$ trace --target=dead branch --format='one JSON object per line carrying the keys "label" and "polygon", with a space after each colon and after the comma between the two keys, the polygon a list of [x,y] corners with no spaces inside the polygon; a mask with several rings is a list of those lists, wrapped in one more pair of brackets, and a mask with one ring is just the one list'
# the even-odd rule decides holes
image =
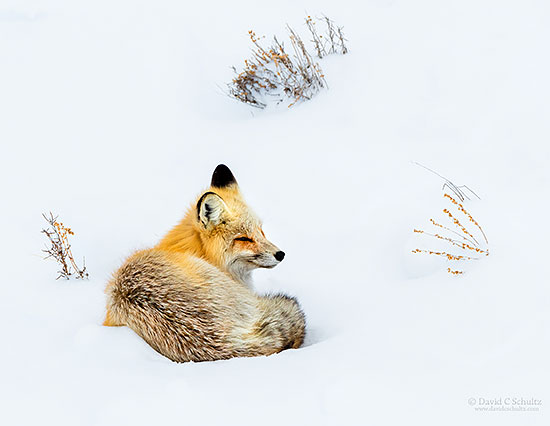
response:
{"label": "dead branch", "polygon": [[73,231],[62,223],[57,221],[58,216],[54,216],[50,211],[49,215],[44,214],[42,215],[50,227],[44,229],[40,232],[45,233],[51,245],[42,251],[47,255],[44,259],[53,258],[60,266],[57,279],[62,278],[69,279],[74,275],[78,278],[83,279],[89,276],[84,263],[82,268],[78,267],[71,250],[71,246],[69,242],[69,237],[74,235]]}

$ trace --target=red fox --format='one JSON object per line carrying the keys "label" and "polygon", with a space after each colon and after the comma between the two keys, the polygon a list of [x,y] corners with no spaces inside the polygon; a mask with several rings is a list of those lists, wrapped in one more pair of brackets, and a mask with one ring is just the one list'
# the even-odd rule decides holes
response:
{"label": "red fox", "polygon": [[229,168],[222,164],[215,169],[209,189],[200,195],[181,221],[154,248],[136,252],[116,271],[106,287],[107,311],[104,326],[129,326],[154,349],[171,360],[178,362],[216,360],[234,357],[268,355],[290,348],[297,348],[302,345],[305,334],[305,317],[296,299],[282,294],[262,296],[255,293],[251,287],[251,271],[256,268],[274,268],[286,255],[265,237],[261,223],[245,203],[236,180]]}

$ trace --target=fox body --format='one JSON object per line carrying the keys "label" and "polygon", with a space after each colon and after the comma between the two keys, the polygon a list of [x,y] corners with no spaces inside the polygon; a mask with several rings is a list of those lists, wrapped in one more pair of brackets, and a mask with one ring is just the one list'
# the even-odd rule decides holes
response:
{"label": "fox body", "polygon": [[180,223],[173,228],[154,248],[136,252],[116,271],[106,287],[107,303],[105,326],[129,326],[159,353],[176,362],[217,360],[240,356],[270,355],[288,348],[298,348],[303,342],[305,334],[305,318],[296,300],[283,294],[262,296],[255,293],[251,286],[251,270],[258,268],[272,268],[282,261],[284,254],[265,237],[259,220],[246,205],[234,176],[225,165],[219,165],[214,171],[210,188],[199,196]]}

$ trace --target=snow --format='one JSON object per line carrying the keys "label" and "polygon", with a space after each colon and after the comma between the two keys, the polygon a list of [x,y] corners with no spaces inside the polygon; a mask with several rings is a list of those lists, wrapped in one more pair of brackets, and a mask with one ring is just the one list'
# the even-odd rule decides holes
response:
{"label": "snow", "polygon": [[[2,258],[0,422],[7,425],[220,424],[352,424],[501,425],[548,424],[550,293],[547,275],[550,108],[549,5],[543,1],[457,2],[370,0],[364,2],[280,1],[273,6],[256,2],[97,1],[85,4],[63,0],[1,0],[0,11],[0,116],[3,245]],[[182,215],[195,195],[206,186],[217,163],[231,166],[251,207],[264,219],[266,235],[288,255],[276,269],[254,273],[258,292],[283,291],[298,297],[308,318],[308,337],[304,347],[268,357],[177,365],[157,354],[128,328],[102,328],[105,282],[131,251],[153,245]],[[220,89],[249,53],[248,29],[270,36],[283,34],[287,22],[305,37],[304,14],[325,14],[344,27],[351,54],[321,60],[330,89],[293,108],[252,109],[226,98]],[[483,198],[466,203],[489,237],[491,255],[475,264],[461,277],[448,275],[444,262],[409,252],[421,244],[421,237],[412,233],[445,207],[440,179],[411,162],[424,164],[459,184],[468,185]],[[72,246],[78,259],[84,255],[91,277],[89,281],[55,281],[56,264],[42,260],[41,213],[51,210],[76,232]],[[478,412],[467,401],[509,397],[543,400],[537,412]]]}

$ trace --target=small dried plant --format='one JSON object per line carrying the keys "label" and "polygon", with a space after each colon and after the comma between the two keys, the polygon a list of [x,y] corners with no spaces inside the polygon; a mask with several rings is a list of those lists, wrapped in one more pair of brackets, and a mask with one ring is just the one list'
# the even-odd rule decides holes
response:
{"label": "small dried plant", "polygon": [[[270,46],[262,46],[261,39],[266,37],[258,37],[254,31],[249,30],[249,36],[253,46],[251,58],[244,60],[244,68],[239,73],[234,66],[235,77],[228,85],[228,95],[233,98],[252,106],[259,108],[266,108],[269,99],[274,99],[278,104],[289,98],[288,108],[301,101],[310,99],[322,89],[328,87],[322,69],[308,51],[302,39],[291,27],[287,25],[287,31],[293,54],[288,53],[284,44],[274,37]],[[326,41],[322,40],[323,35],[318,35],[315,28],[315,23],[309,15],[306,19],[306,25],[312,34],[317,56],[321,58],[329,53],[348,53],[341,27],[335,27],[331,20],[324,18],[327,25],[329,35]]]}
{"label": "small dried plant", "polygon": [[[478,195],[465,185],[456,185],[445,177],[420,163],[413,163],[440,177],[444,182],[442,189],[451,193],[444,192],[443,196],[450,205],[442,210],[442,218],[439,222],[432,218],[429,219],[433,230],[432,232],[414,228],[415,233],[431,237],[448,246],[447,250],[437,250],[413,249],[412,253],[422,253],[442,257],[452,262],[474,261],[489,255],[488,240],[484,231],[478,222],[462,204],[470,200],[467,194],[473,194],[476,198],[481,199]],[[465,271],[449,267],[446,269],[451,275],[462,275]],[[452,249],[455,253],[450,253],[448,249]]]}
{"label": "small dried plant", "polygon": [[[448,245],[455,253],[451,253],[446,250],[435,250],[415,249],[411,251],[414,253],[422,253],[430,255],[440,256],[450,261],[454,262],[478,260],[482,257],[489,255],[488,240],[483,229],[466,208],[450,194],[444,193],[443,197],[450,203],[449,208],[442,209],[443,217],[449,222],[448,226],[430,218],[430,222],[435,231],[430,232],[419,229],[414,229],[415,233],[422,234],[436,239]],[[447,270],[450,274],[457,275],[462,275],[465,271],[448,267]]]}
{"label": "small dried plant", "polygon": [[57,261],[61,269],[59,270],[57,279],[61,278],[70,279],[71,276],[82,279],[89,277],[85,264],[85,260],[83,258],[83,267],[81,268],[77,265],[71,250],[71,246],[69,242],[69,236],[74,236],[74,232],[70,228],[65,226],[62,222],[58,222],[58,217],[53,215],[50,211],[49,215],[43,214],[44,219],[50,226],[40,231],[45,234],[49,240],[49,246],[42,251],[48,255],[44,259],[52,258]]}

